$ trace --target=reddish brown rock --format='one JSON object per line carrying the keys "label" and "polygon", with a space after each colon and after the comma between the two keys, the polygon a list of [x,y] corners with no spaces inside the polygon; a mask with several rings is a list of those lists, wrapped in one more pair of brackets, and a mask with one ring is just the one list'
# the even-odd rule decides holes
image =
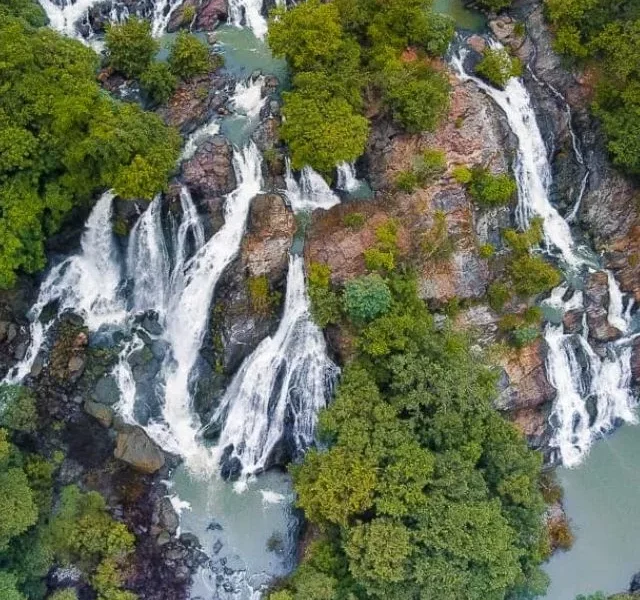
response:
{"label": "reddish brown rock", "polygon": [[585,309],[587,316],[587,323],[589,330],[589,337],[598,342],[608,342],[617,339],[622,335],[620,331],[609,323],[608,318],[609,293],[608,288],[608,278],[606,272],[600,271],[591,274],[588,279],[586,284],[584,293],[585,297]]}
{"label": "reddish brown rock", "polygon": [[564,334],[573,334],[580,333],[582,329],[583,319],[583,312],[579,309],[568,311],[563,317]]}
{"label": "reddish brown rock", "polygon": [[539,340],[521,349],[511,352],[498,361],[504,369],[509,382],[497,402],[496,407],[502,410],[517,411],[524,409],[533,409],[552,400],[555,396],[555,390],[548,381],[545,370],[546,345],[543,339]]}
{"label": "reddish brown rock", "polygon": [[215,137],[201,144],[194,156],[183,165],[182,170],[183,179],[193,195],[202,198],[211,198],[223,196],[234,190],[237,184],[233,167],[233,150],[230,143],[222,136]]}
{"label": "reddish brown rock", "polygon": [[227,0],[209,0],[208,2],[204,1],[198,12],[196,22],[196,27],[198,30],[211,31],[221,22],[225,22],[228,18],[228,7]]}

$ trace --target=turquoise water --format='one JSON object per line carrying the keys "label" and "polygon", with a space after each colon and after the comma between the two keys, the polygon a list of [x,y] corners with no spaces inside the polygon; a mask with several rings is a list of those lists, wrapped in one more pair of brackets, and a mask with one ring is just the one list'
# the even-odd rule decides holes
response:
{"label": "turquoise water", "polygon": [[640,427],[624,426],[610,436],[597,442],[584,463],[577,470],[559,469],[558,474],[565,491],[565,505],[576,539],[574,546],[569,552],[559,553],[551,560],[546,569],[552,580],[546,600],[573,600],[577,594],[587,594],[600,590],[608,594],[626,590],[634,573],[640,571]]}
{"label": "turquoise water", "polygon": [[435,0],[434,5],[434,11],[451,16],[455,21],[458,28],[474,31],[482,31],[486,25],[486,19],[480,12],[466,8],[463,0]]}

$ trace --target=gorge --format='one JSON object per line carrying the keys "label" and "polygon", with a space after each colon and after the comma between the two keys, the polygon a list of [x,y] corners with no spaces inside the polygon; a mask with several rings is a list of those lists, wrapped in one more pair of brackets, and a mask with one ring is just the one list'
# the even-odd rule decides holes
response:
{"label": "gorge", "polygon": [[[636,209],[619,205],[633,196],[633,183],[611,168],[598,130],[581,95],[581,84],[555,56],[539,2],[517,0],[507,16],[493,14],[490,20],[456,2],[435,4],[460,20],[444,64],[430,58],[449,77],[452,90],[448,115],[433,132],[408,133],[377,106],[369,106],[371,129],[363,157],[339,162],[330,175],[307,166],[296,172],[277,132],[282,122],[282,92],[292,85],[282,60],[273,57],[264,41],[268,33],[267,7],[254,0],[192,2],[41,2],[52,28],[101,50],[104,24],[123,22],[135,15],[150,20],[153,36],[168,41],[180,27],[192,28],[227,64],[180,83],[172,99],[156,111],[183,133],[184,145],[168,188],[150,201],[122,201],[113,189],[99,195],[79,235],[49,253],[49,265],[36,286],[2,300],[3,316],[19,333],[2,337],[4,383],[37,388],[84,412],[104,425],[105,448],[115,443],[115,457],[143,472],[154,495],[153,526],[139,525],[137,535],[153,537],[161,571],[171,551],[186,564],[175,588],[145,589],[145,577],[134,588],[141,598],[290,599],[296,586],[272,589],[291,573],[319,527],[304,522],[286,465],[299,462],[310,448],[331,446],[335,440],[316,437],[319,414],[334,398],[341,373],[365,343],[356,318],[345,325],[348,283],[383,273],[393,283],[393,268],[371,268],[371,255],[415,270],[418,295],[434,315],[435,331],[464,330],[472,337],[471,352],[495,352],[500,394],[495,403],[516,424],[565,487],[564,509],[575,528],[575,549],[554,554],[545,569],[550,576],[549,600],[572,600],[579,593],[623,591],[637,568],[626,536],[637,529],[635,448],[638,440],[635,387],[640,376],[636,300],[640,298],[634,254]],[[523,251],[558,268],[560,280],[541,293],[511,295],[498,309],[489,294],[507,279],[515,289],[518,249],[505,233],[514,224],[513,240],[539,225],[542,237]],[[517,199],[509,207],[474,202],[471,182],[460,179],[455,169],[479,166],[496,175],[514,173]],[[499,89],[475,71],[484,52],[506,50],[520,58],[526,69]],[[404,188],[396,182],[432,149],[442,153],[442,164],[421,183]],[[118,96],[142,98],[139,85],[106,70],[103,83]],[[318,297],[344,316],[319,323]],[[535,337],[521,346],[504,341],[531,327]],[[63,328],[68,327],[75,340],[60,364]],[[54,372],[62,363],[68,380],[53,384]],[[527,310],[539,316],[523,325]],[[553,521],[554,504],[544,517]]]}

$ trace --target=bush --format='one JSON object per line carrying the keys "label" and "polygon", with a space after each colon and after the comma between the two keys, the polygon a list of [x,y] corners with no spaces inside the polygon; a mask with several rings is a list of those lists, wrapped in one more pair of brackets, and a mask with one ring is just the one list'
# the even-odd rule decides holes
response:
{"label": "bush", "polygon": [[353,323],[362,324],[372,320],[384,314],[389,310],[392,298],[390,290],[385,281],[378,274],[369,274],[347,282],[343,295],[343,305],[345,311]]}
{"label": "bush", "polygon": [[433,131],[447,112],[449,105],[450,85],[447,76],[434,70],[423,62],[413,62],[391,61],[383,73],[383,96],[392,113],[395,120],[410,133],[417,133],[425,131]]}
{"label": "bush", "polygon": [[495,175],[491,174],[488,170],[481,167],[477,167],[472,170],[472,177],[469,186],[469,193],[481,206],[490,207],[506,205],[512,200],[517,190],[517,185],[514,178],[505,174]]}
{"label": "bush", "polygon": [[366,217],[361,213],[357,212],[353,212],[348,214],[343,217],[342,221],[344,226],[356,230],[361,229],[366,221]]}
{"label": "bush", "polygon": [[331,272],[330,268],[326,265],[318,263],[311,263],[308,275],[308,291],[310,299],[312,315],[316,324],[323,328],[332,323],[336,323],[340,318],[340,302],[337,294],[330,289],[330,278]]}
{"label": "bush", "polygon": [[479,249],[479,256],[484,259],[488,259],[492,258],[495,254],[495,248],[492,244],[488,243],[482,245]]}
{"label": "bush", "polygon": [[34,396],[28,388],[18,385],[0,384],[0,426],[13,430],[28,432],[34,432],[38,419]]}
{"label": "bush", "polygon": [[408,171],[402,171],[396,176],[395,180],[395,184],[397,188],[401,191],[408,193],[412,192],[417,188],[418,184],[418,178],[414,171],[410,170]]}
{"label": "bush", "polygon": [[424,234],[421,245],[423,251],[426,255],[426,258],[438,260],[444,260],[449,258],[455,250],[453,240],[449,234],[445,211],[438,210],[434,215],[434,223],[430,230]]}
{"label": "bush", "polygon": [[502,283],[494,282],[488,287],[487,294],[488,303],[491,308],[497,312],[501,312],[505,304],[511,299],[511,292],[508,286]]}
{"label": "bush", "polygon": [[61,590],[55,591],[52,595],[47,598],[47,600],[78,600],[78,598],[76,590],[72,588],[68,588]]}
{"label": "bush", "polygon": [[172,73],[177,77],[183,79],[190,79],[198,75],[206,74],[211,69],[211,64],[208,45],[194,35],[185,31],[180,31],[177,36],[171,48],[168,60],[168,63]]}
{"label": "bush", "polygon": [[175,90],[177,84],[177,80],[166,63],[153,62],[149,65],[141,75],[140,82],[143,90],[155,104],[163,104],[167,102]]}
{"label": "bush", "polygon": [[570,550],[574,542],[574,536],[566,519],[562,519],[560,520],[553,520],[549,525],[549,537],[552,549]]}
{"label": "bush", "polygon": [[257,313],[263,315],[269,314],[278,304],[280,300],[280,294],[271,292],[268,277],[264,276],[250,277],[248,281],[249,298],[252,310]]}
{"label": "bush", "polygon": [[465,165],[461,165],[455,167],[452,172],[453,178],[459,183],[465,185],[470,183],[472,179],[472,172],[470,168]]}
{"label": "bush", "polygon": [[554,267],[548,263],[541,257],[532,255],[524,255],[513,260],[508,267],[510,276],[517,294],[524,296],[528,296],[540,294],[546,292],[559,285],[562,279],[561,273]]}
{"label": "bush", "polygon": [[531,248],[539,244],[543,239],[543,222],[541,218],[537,217],[532,220],[528,229],[523,232],[518,232],[513,229],[508,229],[503,232],[503,238],[505,242],[513,252],[517,256],[528,254]]}
{"label": "bush", "polygon": [[512,77],[518,77],[522,75],[522,64],[519,59],[510,55],[506,49],[493,49],[489,48],[484,51],[482,60],[476,65],[476,72],[481,76],[497,87],[503,89]]}
{"label": "bush", "polygon": [[371,271],[379,271],[386,273],[393,271],[395,268],[395,257],[393,252],[384,251],[377,248],[369,248],[364,253],[364,258],[367,269]]}
{"label": "bush", "polygon": [[105,38],[106,55],[108,63],[116,70],[129,77],[139,77],[149,66],[159,48],[159,43],[151,36],[151,26],[149,21],[133,17],[120,24],[109,24],[106,29]]}
{"label": "bush", "polygon": [[442,175],[446,169],[446,157],[444,151],[435,149],[427,149],[414,162],[413,169],[421,185],[425,186],[434,179]]}

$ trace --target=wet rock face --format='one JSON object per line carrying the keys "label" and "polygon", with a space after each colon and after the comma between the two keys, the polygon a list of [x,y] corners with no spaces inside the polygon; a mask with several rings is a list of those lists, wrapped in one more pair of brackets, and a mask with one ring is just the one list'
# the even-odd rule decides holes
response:
{"label": "wet rock face", "polygon": [[256,197],[252,202],[248,222],[248,230],[243,242],[242,255],[250,277],[267,276],[272,284],[277,286],[283,281],[287,268],[289,251],[296,227],[294,216],[285,204],[281,196],[274,194],[264,194]]}
{"label": "wet rock face", "polygon": [[141,427],[127,427],[118,433],[114,455],[118,459],[130,464],[134,469],[144,473],[154,473],[163,467],[165,463],[165,458],[164,454],[147,435]]}
{"label": "wet rock face", "polygon": [[211,199],[224,196],[234,190],[237,184],[233,164],[233,150],[230,143],[223,136],[216,136],[201,144],[194,156],[182,166],[182,176],[185,183],[189,188],[194,198],[203,199]]}
{"label": "wet rock face", "polygon": [[585,286],[585,306],[589,331],[589,337],[596,342],[600,343],[604,343],[612,341],[621,337],[622,333],[608,322],[608,307],[610,302],[607,275],[603,272],[598,272],[590,275]]}
{"label": "wet rock face", "polygon": [[[173,12],[167,26],[167,32],[172,33],[181,28],[189,28],[196,31],[212,31],[221,23],[227,21],[228,15],[228,9],[227,0],[212,0],[201,2],[197,0],[186,0],[182,5]],[[195,14],[195,18],[191,17]]]}

